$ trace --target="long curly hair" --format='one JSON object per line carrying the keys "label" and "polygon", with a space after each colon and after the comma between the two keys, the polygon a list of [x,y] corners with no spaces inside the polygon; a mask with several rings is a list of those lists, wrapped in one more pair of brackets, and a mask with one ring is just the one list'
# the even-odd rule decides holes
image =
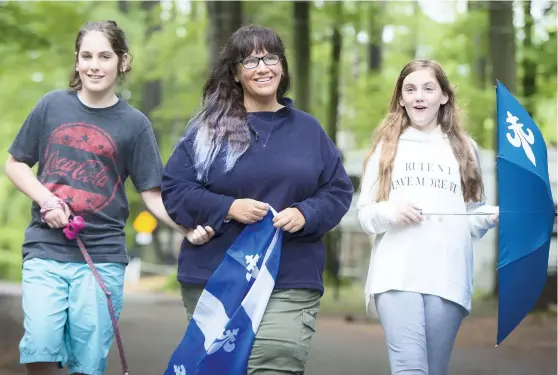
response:
{"label": "long curly hair", "polygon": [[202,100],[202,108],[189,122],[184,138],[194,138],[195,158],[194,163],[198,180],[202,181],[206,180],[210,169],[217,156],[224,150],[225,154],[225,172],[230,171],[238,160],[249,147],[252,135],[247,119],[248,115],[244,103],[244,95],[242,85],[235,80],[242,59],[249,56],[254,52],[259,53],[265,51],[279,55],[283,71],[276,95],[278,102],[287,93],[290,87],[290,79],[284,45],[277,32],[268,28],[251,25],[238,29],[229,39],[227,44],[222,51],[213,71],[204,86]]}
{"label": "long curly hair", "polygon": [[448,136],[453,152],[459,164],[462,191],[465,202],[477,202],[481,200],[483,195],[483,183],[476,159],[471,148],[471,143],[469,138],[462,127],[459,115],[459,109],[456,102],[456,96],[443,69],[439,63],[433,60],[414,60],[406,65],[401,71],[397,80],[387,115],[376,129],[373,135],[371,148],[364,161],[364,168],[381,141],[382,145],[379,164],[379,174],[377,194],[374,201],[386,201],[389,197],[394,159],[397,152],[398,141],[400,136],[405,129],[412,125],[404,107],[401,106],[399,101],[402,96],[402,87],[404,79],[413,72],[423,69],[430,69],[434,74],[443,92],[448,98],[447,103],[440,106],[437,118],[443,132]]}

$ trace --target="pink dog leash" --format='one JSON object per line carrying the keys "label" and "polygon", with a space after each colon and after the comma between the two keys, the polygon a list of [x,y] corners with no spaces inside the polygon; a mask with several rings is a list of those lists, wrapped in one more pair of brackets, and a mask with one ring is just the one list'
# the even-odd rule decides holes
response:
{"label": "pink dog leash", "polygon": [[[81,252],[85,260],[101,288],[106,295],[108,307],[117,344],[123,372],[124,375],[130,375],[126,360],[123,345],[121,338],[113,305],[110,297],[111,293],[106,286],[96,268],[81,239],[79,238],[78,234],[85,226],[85,220],[80,216],[71,215],[69,218],[69,222],[63,231],[67,239],[76,241]],[[65,203],[55,196],[54,198],[44,203],[40,211],[41,215],[41,219],[43,219],[45,213],[56,208],[65,208]]]}

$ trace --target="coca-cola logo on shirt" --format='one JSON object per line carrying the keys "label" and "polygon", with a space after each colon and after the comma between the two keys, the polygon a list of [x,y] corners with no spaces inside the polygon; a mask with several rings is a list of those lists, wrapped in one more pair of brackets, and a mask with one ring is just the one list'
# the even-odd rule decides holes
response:
{"label": "coca-cola logo on shirt", "polygon": [[40,179],[45,186],[68,204],[74,213],[96,212],[105,208],[113,199],[121,181],[117,168],[117,151],[116,144],[107,132],[95,125],[84,123],[69,123],[58,127],[50,134],[44,157],[44,165]]}

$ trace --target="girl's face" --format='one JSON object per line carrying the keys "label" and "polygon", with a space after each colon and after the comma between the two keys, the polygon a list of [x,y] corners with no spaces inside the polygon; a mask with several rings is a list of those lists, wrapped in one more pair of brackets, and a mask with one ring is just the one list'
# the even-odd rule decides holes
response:
{"label": "girl's face", "polygon": [[[250,56],[243,59],[238,71],[236,79],[241,83],[245,98],[247,97],[257,102],[263,101],[267,101],[272,98],[276,97],[278,87],[282,77],[283,69],[278,55],[274,54],[270,54],[266,51],[258,53],[254,51]],[[264,60],[257,60],[261,57]]]}
{"label": "girl's face", "polygon": [[400,105],[404,107],[411,122],[412,126],[420,130],[430,131],[437,127],[437,117],[440,106],[446,104],[448,100],[448,96],[443,92],[432,70],[430,69],[422,69],[412,72],[403,80],[401,92]]}
{"label": "girl's face", "polygon": [[96,94],[105,93],[109,90],[114,90],[118,75],[119,58],[112,48],[110,42],[102,32],[96,31],[90,31],[85,34],[82,39],[80,49],[77,55],[76,70],[79,74],[82,84],[83,90]]}

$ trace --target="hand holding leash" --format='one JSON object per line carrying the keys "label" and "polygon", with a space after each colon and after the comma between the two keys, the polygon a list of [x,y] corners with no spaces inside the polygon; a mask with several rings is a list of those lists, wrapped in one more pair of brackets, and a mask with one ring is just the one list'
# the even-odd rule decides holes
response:
{"label": "hand holding leash", "polygon": [[40,212],[41,220],[47,224],[51,228],[61,228],[65,227],[68,223],[68,219],[71,214],[71,212],[67,204],[63,201],[54,195],[41,203],[41,207]]}

